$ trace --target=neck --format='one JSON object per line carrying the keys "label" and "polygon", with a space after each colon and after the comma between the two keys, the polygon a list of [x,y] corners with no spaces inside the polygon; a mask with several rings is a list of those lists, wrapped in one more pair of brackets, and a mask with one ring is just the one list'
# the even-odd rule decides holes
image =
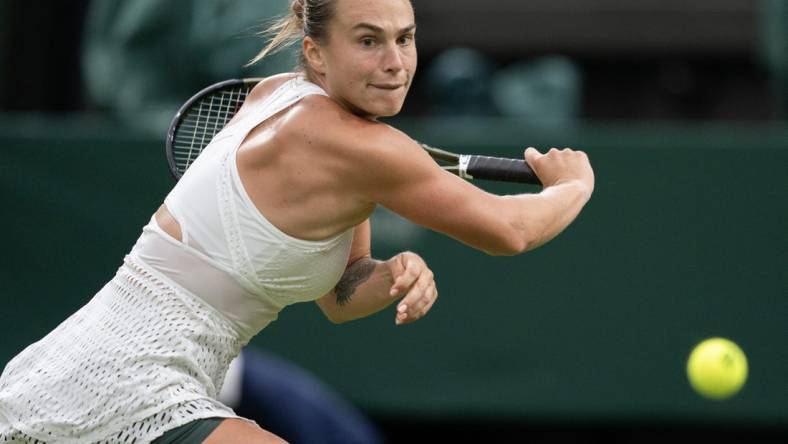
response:
{"label": "neck", "polygon": [[344,109],[353,114],[362,118],[372,121],[377,121],[379,116],[374,116],[369,114],[345,100],[332,94],[332,92],[328,85],[324,74],[316,73],[308,69],[304,69],[302,72],[306,80],[321,87],[329,96],[332,99]]}

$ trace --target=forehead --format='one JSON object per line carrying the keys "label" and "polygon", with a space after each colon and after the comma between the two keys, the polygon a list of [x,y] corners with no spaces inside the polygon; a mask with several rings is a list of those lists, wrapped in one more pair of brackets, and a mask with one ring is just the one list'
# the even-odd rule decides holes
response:
{"label": "forehead", "polygon": [[413,25],[415,21],[413,9],[409,0],[336,0],[334,15],[334,20],[336,24],[345,29],[352,29],[357,25],[363,23],[374,25],[387,30],[398,30]]}

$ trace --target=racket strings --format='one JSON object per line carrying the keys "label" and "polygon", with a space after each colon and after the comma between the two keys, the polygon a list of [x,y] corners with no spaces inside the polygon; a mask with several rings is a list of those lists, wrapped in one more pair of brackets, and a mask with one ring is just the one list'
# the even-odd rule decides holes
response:
{"label": "racket strings", "polygon": [[185,111],[180,124],[175,130],[172,141],[172,155],[179,173],[183,175],[185,171],[211,141],[232,118],[241,106],[252,87],[247,84],[218,90],[202,98],[193,104]]}

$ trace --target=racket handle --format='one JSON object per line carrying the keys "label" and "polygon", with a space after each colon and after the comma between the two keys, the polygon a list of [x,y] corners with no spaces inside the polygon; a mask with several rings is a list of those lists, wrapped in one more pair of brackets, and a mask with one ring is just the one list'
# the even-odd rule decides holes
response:
{"label": "racket handle", "polygon": [[540,181],[528,164],[523,160],[475,155],[461,155],[459,165],[459,175],[467,179],[478,179],[541,185]]}

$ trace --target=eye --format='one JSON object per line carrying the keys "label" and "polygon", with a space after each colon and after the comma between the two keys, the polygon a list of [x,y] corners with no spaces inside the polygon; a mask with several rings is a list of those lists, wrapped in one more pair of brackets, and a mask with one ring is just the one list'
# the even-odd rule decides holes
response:
{"label": "eye", "polygon": [[375,45],[375,41],[373,38],[369,37],[365,37],[360,40],[360,42],[361,46],[369,48],[369,47],[373,47]]}
{"label": "eye", "polygon": [[405,46],[409,44],[414,40],[414,36],[411,34],[401,35],[397,40],[397,43],[400,45]]}

